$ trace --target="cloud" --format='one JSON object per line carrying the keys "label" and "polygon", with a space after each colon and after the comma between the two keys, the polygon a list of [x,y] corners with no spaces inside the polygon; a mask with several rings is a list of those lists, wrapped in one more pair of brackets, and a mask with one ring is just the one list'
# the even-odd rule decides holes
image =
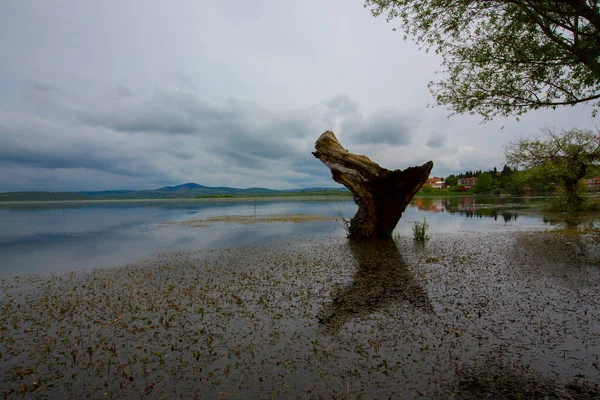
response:
{"label": "cloud", "polygon": [[360,117],[353,114],[345,119],[342,125],[342,130],[351,143],[360,144],[379,144],[397,146],[409,145],[412,141],[413,118],[408,116],[406,113],[395,109],[388,109],[379,111],[371,115],[364,117]]}
{"label": "cloud", "polygon": [[72,110],[79,106],[80,102],[71,94],[64,90],[44,82],[36,80],[30,80],[24,84],[22,92],[23,99],[30,107],[31,112],[36,116],[48,119],[61,120],[68,119],[72,114]]}
{"label": "cloud", "polygon": [[[135,92],[121,85],[101,100],[81,99],[58,87],[33,81],[24,90],[30,111],[0,113],[0,191],[32,189],[61,190],[148,188],[192,182],[210,186],[293,188],[335,185],[327,168],[311,154],[316,139],[324,130],[333,130],[350,151],[366,155],[386,168],[401,169],[434,159],[437,174],[442,176],[468,169],[487,169],[489,161],[501,158],[481,151],[476,147],[448,145],[449,134],[457,129],[437,114],[386,107],[365,112],[357,101],[346,95],[333,96],[306,107],[282,109],[267,107],[243,98],[231,98],[218,102],[205,100],[189,81],[180,80],[173,86],[156,89],[149,93]],[[11,169],[20,170],[21,174],[10,174]]]}
{"label": "cloud", "polygon": [[50,169],[82,168],[100,170],[120,175],[140,177],[155,175],[160,172],[153,166],[152,159],[146,154],[151,147],[139,138],[122,136],[108,130],[68,124],[60,124],[50,120],[37,117],[11,113],[0,112],[0,160],[23,166]]}
{"label": "cloud", "polygon": [[117,92],[118,98],[122,99],[127,97],[131,97],[132,96],[132,92],[126,87],[122,85],[119,84],[117,87]]}
{"label": "cloud", "polygon": [[[115,131],[132,132],[152,132],[174,134],[190,134],[198,129],[198,125],[203,123],[207,107],[201,104],[194,104],[196,99],[185,93],[170,92],[159,92],[149,97],[136,97],[128,96],[122,97],[116,101],[101,105],[94,109],[86,109],[79,112],[75,116],[80,123],[95,126],[102,126]],[[216,118],[225,118],[225,115],[215,115]]]}
{"label": "cloud", "polygon": [[[39,175],[56,177],[44,181],[43,188],[54,190],[104,189],[113,187],[97,187],[88,179],[97,179],[107,183],[111,175],[116,182],[129,183],[137,179],[139,183],[133,188],[147,188],[158,182],[172,184],[191,181],[214,186],[228,185],[241,187],[262,186],[277,188],[294,188],[310,186],[333,186],[328,169],[311,155],[316,138],[336,121],[360,139],[364,129],[375,133],[371,140],[382,140],[384,145],[406,142],[403,138],[387,136],[392,127],[406,129],[398,123],[402,118],[388,111],[364,117],[359,110],[359,105],[347,96],[336,96],[309,107],[289,110],[269,110],[251,101],[232,98],[220,103],[202,100],[196,91],[184,86],[159,90],[146,95],[135,94],[123,86],[116,88],[119,96],[95,102],[80,100],[66,92],[48,85],[32,83],[25,90],[31,112],[0,112],[0,159],[4,160],[0,169],[18,168],[24,171],[39,170]],[[30,173],[19,183],[8,174],[0,178],[0,191],[38,189],[40,182]]]}
{"label": "cloud", "polygon": [[446,176],[453,174],[464,172],[468,170],[488,170],[496,167],[500,169],[504,162],[504,158],[500,150],[493,147],[493,146],[488,149],[482,149],[471,146],[460,145],[451,147],[434,149],[436,152],[433,158],[435,160],[436,176]]}
{"label": "cloud", "polygon": [[429,138],[426,144],[428,147],[433,148],[439,148],[445,145],[447,141],[447,137],[444,135],[440,134],[432,133]]}
{"label": "cloud", "polygon": [[[333,185],[328,169],[310,154],[317,136],[326,130],[333,130],[349,150],[365,154],[387,168],[403,168],[433,159],[435,175],[446,175],[479,165],[487,169],[503,159],[494,153],[513,137],[537,132],[542,126],[592,128],[599,124],[590,118],[593,106],[570,107],[527,113],[518,122],[512,118],[481,125],[479,116],[457,115],[449,119],[443,107],[425,108],[433,100],[426,86],[439,66],[440,58],[420,51],[412,42],[404,42],[383,22],[373,17],[358,3],[341,0],[294,3],[271,0],[261,6],[220,2],[136,2],[126,7],[119,2],[93,2],[67,1],[65,7],[52,7],[42,2],[0,1],[0,109],[13,115],[2,114],[0,190],[41,187],[62,189],[128,187],[144,188],[193,181],[208,185],[291,187]],[[457,150],[466,143],[476,151]]]}
{"label": "cloud", "polygon": [[33,80],[32,80],[30,84],[31,84],[31,88],[33,91],[44,92],[53,92],[57,91],[57,89],[47,84]]}

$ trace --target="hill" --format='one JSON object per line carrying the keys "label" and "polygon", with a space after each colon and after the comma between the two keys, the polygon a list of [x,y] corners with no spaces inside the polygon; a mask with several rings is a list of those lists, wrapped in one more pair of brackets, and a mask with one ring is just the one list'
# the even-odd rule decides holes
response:
{"label": "hill", "polygon": [[194,183],[187,183],[175,186],[168,186],[152,190],[121,190],[99,191],[57,192],[37,191],[15,192],[0,193],[0,202],[27,201],[63,201],[86,200],[131,200],[154,199],[179,199],[225,197],[253,197],[276,196],[300,196],[323,195],[347,195],[351,193],[345,188],[315,188],[284,190],[279,190],[256,187],[246,189],[227,187],[209,187]]}

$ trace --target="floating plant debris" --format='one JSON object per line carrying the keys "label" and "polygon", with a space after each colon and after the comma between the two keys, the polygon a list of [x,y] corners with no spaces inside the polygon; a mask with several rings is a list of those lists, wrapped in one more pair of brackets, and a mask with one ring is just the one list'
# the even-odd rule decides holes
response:
{"label": "floating plant debris", "polygon": [[144,262],[112,268],[41,275],[28,275],[0,280],[0,395],[9,398],[115,397],[120,398],[391,398],[520,398],[597,398],[600,381],[600,250],[594,237],[527,232],[523,233],[485,233],[433,234],[428,244],[418,246],[408,236],[385,242],[350,242],[344,238],[289,237],[264,245],[240,246],[195,252],[162,254]]}

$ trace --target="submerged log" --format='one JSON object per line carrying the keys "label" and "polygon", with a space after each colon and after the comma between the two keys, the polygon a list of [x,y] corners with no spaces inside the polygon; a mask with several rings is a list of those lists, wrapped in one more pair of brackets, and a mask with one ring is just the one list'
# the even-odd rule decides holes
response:
{"label": "submerged log", "polygon": [[352,193],[358,208],[356,215],[351,219],[348,234],[349,238],[383,238],[390,237],[405,209],[413,197],[426,182],[434,163],[430,161],[421,166],[410,167],[404,170],[396,170],[392,171],[381,167],[364,155],[359,155],[348,152],[340,143],[332,131],[325,131],[315,143],[316,152],[311,153],[317,158],[321,160],[331,171],[333,179],[347,187]]}

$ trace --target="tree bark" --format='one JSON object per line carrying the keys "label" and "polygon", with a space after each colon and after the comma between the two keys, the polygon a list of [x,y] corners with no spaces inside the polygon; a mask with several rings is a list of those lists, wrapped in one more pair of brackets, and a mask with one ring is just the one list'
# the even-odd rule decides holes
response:
{"label": "tree bark", "polygon": [[391,171],[381,167],[364,155],[359,155],[348,152],[339,142],[333,132],[325,131],[315,143],[316,152],[311,153],[317,158],[321,160],[331,171],[333,179],[347,187],[352,193],[358,208],[356,215],[351,219],[348,234],[349,238],[383,238],[390,237],[402,214],[413,197],[427,180],[434,163],[430,161],[421,166],[410,167],[402,171],[398,170]]}

